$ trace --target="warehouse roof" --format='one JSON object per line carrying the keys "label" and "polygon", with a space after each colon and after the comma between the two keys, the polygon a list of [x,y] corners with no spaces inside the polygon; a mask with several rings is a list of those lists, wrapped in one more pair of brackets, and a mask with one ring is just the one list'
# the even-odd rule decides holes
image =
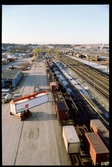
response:
{"label": "warehouse roof", "polygon": [[9,69],[2,71],[2,79],[13,79],[19,74],[21,70],[16,69],[12,70]]}

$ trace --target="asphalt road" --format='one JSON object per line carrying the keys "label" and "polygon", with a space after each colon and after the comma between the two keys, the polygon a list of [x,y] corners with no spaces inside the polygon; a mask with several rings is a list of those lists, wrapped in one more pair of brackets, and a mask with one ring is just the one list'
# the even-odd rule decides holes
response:
{"label": "asphalt road", "polygon": [[[31,109],[32,115],[32,117],[28,118],[24,121],[19,121],[17,117],[14,116],[9,114],[10,110],[10,106],[9,103],[5,104],[2,104],[2,159],[2,165],[70,165],[71,163],[69,157],[69,156],[66,152],[62,136],[61,128],[57,119],[55,108],[55,106],[53,102],[53,99],[52,94],[49,88],[49,83],[47,79],[44,62],[41,60],[36,66],[36,68],[34,64],[29,71],[27,71],[27,75],[25,77],[23,82],[18,91],[22,93],[24,95],[33,93],[34,89],[34,84],[38,83],[40,87],[40,90],[47,90],[49,95],[49,101],[39,106],[37,106]],[[30,61],[31,59],[27,59],[25,60]]]}

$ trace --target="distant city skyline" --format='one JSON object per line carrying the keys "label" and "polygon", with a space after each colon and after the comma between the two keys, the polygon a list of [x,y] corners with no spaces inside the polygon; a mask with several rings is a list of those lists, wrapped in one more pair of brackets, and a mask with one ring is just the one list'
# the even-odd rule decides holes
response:
{"label": "distant city skyline", "polygon": [[2,43],[28,44],[69,44],[73,45],[82,44],[109,44],[109,4],[99,4],[97,5],[2,5]]}

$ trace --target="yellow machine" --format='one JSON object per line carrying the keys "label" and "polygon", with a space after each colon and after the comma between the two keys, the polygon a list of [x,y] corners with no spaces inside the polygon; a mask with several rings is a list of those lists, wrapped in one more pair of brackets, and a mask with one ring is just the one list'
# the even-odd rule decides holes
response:
{"label": "yellow machine", "polygon": [[39,53],[44,52],[48,52],[49,56],[51,53],[56,53],[56,61],[60,60],[59,59],[59,50],[49,49],[40,49],[36,48],[32,51],[34,55],[35,66],[36,66],[36,62],[38,59],[38,57]]}
{"label": "yellow machine", "polygon": [[48,52],[48,50],[44,49],[40,49],[36,48],[32,51],[34,55],[35,66],[36,66],[36,62],[38,59],[38,57],[39,53],[44,52]]}
{"label": "yellow machine", "polygon": [[50,49],[48,52],[49,56],[51,53],[56,53],[56,61],[60,60],[59,59],[59,50]]}

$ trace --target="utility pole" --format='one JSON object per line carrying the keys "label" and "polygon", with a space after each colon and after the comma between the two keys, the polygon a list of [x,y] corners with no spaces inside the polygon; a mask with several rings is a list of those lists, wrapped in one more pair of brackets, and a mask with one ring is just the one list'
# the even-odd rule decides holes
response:
{"label": "utility pole", "polygon": [[84,76],[84,63],[83,61],[82,68],[82,82],[83,84]]}
{"label": "utility pole", "polygon": [[94,100],[95,98],[95,78],[94,80]]}

